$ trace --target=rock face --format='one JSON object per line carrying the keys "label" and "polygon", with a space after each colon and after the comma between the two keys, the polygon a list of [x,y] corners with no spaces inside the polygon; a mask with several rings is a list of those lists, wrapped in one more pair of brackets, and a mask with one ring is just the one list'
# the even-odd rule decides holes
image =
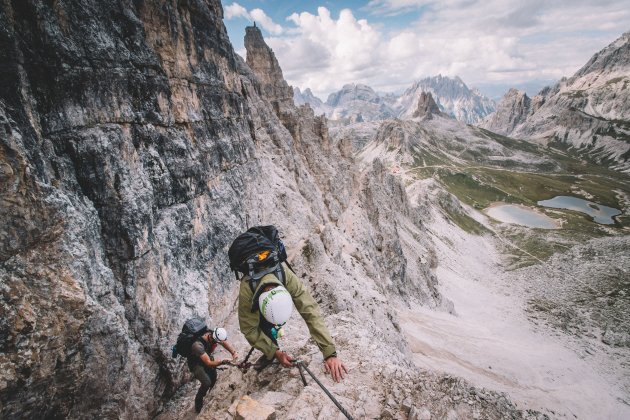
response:
{"label": "rock face", "polygon": [[302,93],[298,87],[294,87],[294,96],[293,98],[295,105],[299,106],[309,104],[314,111],[316,115],[324,115],[330,111],[329,107],[324,104],[320,99],[314,96],[310,88],[305,89]]}
{"label": "rock face", "polygon": [[[184,320],[195,314],[223,322],[233,314],[235,283],[228,267],[226,250],[234,236],[254,224],[276,224],[283,233],[294,263],[300,268],[334,328],[340,352],[350,347],[366,353],[377,335],[380,345],[396,354],[397,363],[405,364],[403,339],[385,332],[397,327],[392,306],[412,303],[441,306],[432,271],[418,262],[431,246],[423,235],[419,215],[411,211],[401,183],[376,162],[361,176],[343,144],[335,143],[329,136],[325,118],[315,117],[310,107],[297,108],[272,51],[264,43],[257,28],[246,29],[247,65],[233,52],[222,23],[223,12],[219,0],[166,3],[155,1],[89,1],[44,2],[28,0],[0,6],[0,44],[5,58],[0,70],[0,405],[3,418],[147,418],[153,416],[189,376],[181,361],[170,359],[170,349]],[[361,331],[371,339],[352,340]],[[396,305],[381,305],[391,298]]]}
{"label": "rock face", "polygon": [[26,1],[18,5],[2,4],[0,45],[6,54],[0,85],[0,151],[1,180],[0,325],[2,417],[147,417],[183,381],[182,372],[169,360],[168,347],[183,320],[194,313],[208,315],[209,302],[218,303],[231,286],[225,272],[224,248],[248,214],[241,199],[257,166],[243,167],[256,152],[245,113],[251,113],[237,69],[237,62],[222,25],[222,10],[219,2],[190,2],[186,6],[162,5],[157,2],[84,2],[46,3]]}
{"label": "rock face", "polygon": [[494,113],[489,116],[487,120],[480,125],[485,128],[503,135],[508,135],[518,126],[526,121],[531,114],[531,104],[532,100],[528,97],[526,93],[515,89],[510,89],[503,98]]}
{"label": "rock face", "polygon": [[505,97],[495,113],[486,119],[481,126],[490,130],[515,137],[553,144],[559,147],[574,148],[580,153],[594,161],[609,164],[613,168],[623,171],[630,172],[630,33],[626,33],[617,40],[593,56],[585,66],[569,79],[563,79],[553,87],[545,89],[529,101],[525,94],[512,90]]}
{"label": "rock face", "polygon": [[260,94],[272,104],[277,114],[283,115],[289,114],[294,107],[293,98],[293,90],[284,79],[282,72],[274,53],[265,43],[261,32],[259,28],[255,26],[246,27],[244,43],[247,53],[246,63],[256,75],[260,84]]}
{"label": "rock face", "polygon": [[260,403],[245,395],[237,404],[234,419],[237,420],[274,420],[276,417],[274,408]]}
{"label": "rock face", "polygon": [[441,112],[440,113],[440,109],[433,99],[431,93],[422,92],[419,98],[417,107],[412,116],[415,118],[417,117],[428,120],[432,119],[434,115],[438,116],[442,116],[446,117],[446,115]]}
{"label": "rock face", "polygon": [[476,124],[495,110],[496,105],[493,101],[474,89],[470,89],[459,77],[451,78],[439,75],[434,77],[427,78],[417,81],[400,96],[396,100],[395,107],[398,111],[398,118],[410,118],[415,111],[415,105],[423,92],[431,93],[442,112],[468,124]]}
{"label": "rock face", "polygon": [[339,91],[330,94],[325,104],[332,109],[328,112],[328,117],[332,119],[340,119],[352,117],[356,119],[359,114],[363,121],[371,121],[384,119],[394,117],[396,113],[387,102],[370,87],[362,84],[347,84]]}

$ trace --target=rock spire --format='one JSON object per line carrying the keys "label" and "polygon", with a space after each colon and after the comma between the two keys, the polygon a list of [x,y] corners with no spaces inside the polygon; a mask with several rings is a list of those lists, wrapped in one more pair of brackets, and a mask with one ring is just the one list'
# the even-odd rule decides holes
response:
{"label": "rock spire", "polygon": [[417,107],[413,114],[413,117],[421,117],[425,119],[432,119],[434,115],[445,116],[440,110],[438,106],[434,100],[430,92],[422,92],[419,98]]}
{"label": "rock spire", "polygon": [[261,94],[273,104],[281,110],[289,106],[293,106],[293,90],[284,79],[282,71],[273,51],[265,42],[260,29],[254,25],[246,27],[246,31],[244,43],[247,53],[246,61],[249,67],[251,68],[261,84]]}

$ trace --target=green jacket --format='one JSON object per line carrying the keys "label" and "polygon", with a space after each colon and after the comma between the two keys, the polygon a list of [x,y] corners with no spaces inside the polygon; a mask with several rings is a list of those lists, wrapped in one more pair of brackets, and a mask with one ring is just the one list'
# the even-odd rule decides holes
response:
{"label": "green jacket", "polygon": [[[318,304],[295,274],[283,264],[286,281],[285,287],[292,297],[294,305],[306,323],[310,333],[325,358],[336,352],[334,343],[321,315]],[[260,314],[258,310],[252,311],[253,296],[267,285],[274,284],[283,285],[274,274],[267,274],[260,280],[255,293],[252,292],[246,275],[241,281],[240,286],[238,311],[240,330],[252,346],[264,353],[270,361],[273,357],[275,352],[278,348],[267,335],[263,333],[259,326]]]}

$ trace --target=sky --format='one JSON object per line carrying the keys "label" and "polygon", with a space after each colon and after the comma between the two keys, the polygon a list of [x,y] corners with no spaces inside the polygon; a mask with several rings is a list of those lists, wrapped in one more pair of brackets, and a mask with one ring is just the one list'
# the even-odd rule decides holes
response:
{"label": "sky", "polygon": [[416,80],[440,74],[451,77],[458,76],[470,87],[477,87],[481,92],[494,99],[500,98],[509,88],[516,87],[533,96],[543,87],[554,83],[564,76],[570,77],[596,53],[630,29],[630,0],[394,0],[338,1],[222,0],[225,26],[236,52],[245,57],[243,42],[245,27],[255,21],[278,60],[288,83],[301,89],[309,88],[323,100],[347,83],[364,83],[381,92],[402,92]]}

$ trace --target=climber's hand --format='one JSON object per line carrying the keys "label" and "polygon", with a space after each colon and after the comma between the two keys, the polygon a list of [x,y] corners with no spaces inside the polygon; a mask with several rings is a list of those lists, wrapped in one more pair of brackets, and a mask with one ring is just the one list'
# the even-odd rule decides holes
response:
{"label": "climber's hand", "polygon": [[324,362],[325,369],[326,373],[330,373],[332,377],[335,382],[340,382],[340,380],[344,378],[344,373],[347,374],[348,372],[345,366],[338,357],[334,356],[327,358]]}
{"label": "climber's hand", "polygon": [[292,367],[293,363],[293,358],[286,353],[280,350],[276,350],[275,355],[275,356],[283,367]]}

